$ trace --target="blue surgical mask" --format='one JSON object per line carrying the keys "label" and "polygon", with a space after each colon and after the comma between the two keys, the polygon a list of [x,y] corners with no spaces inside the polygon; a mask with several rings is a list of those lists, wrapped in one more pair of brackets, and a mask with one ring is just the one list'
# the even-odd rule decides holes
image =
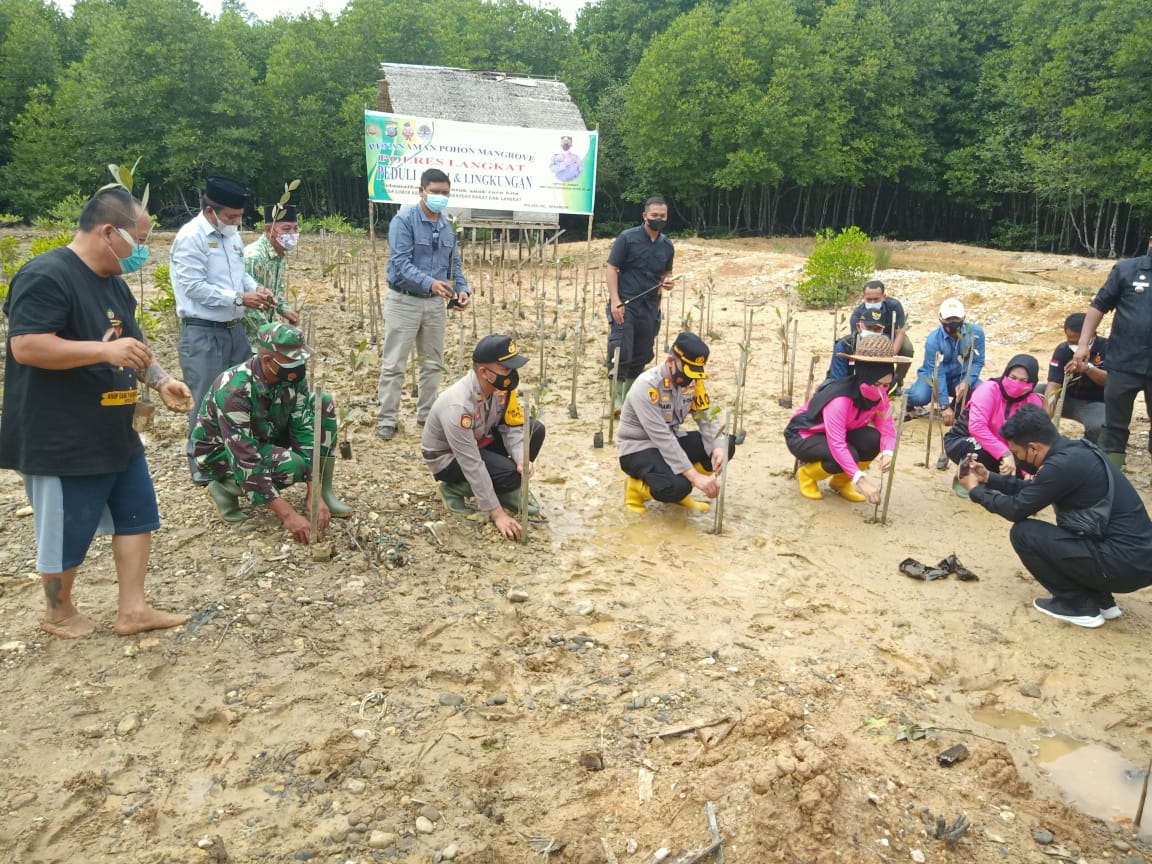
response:
{"label": "blue surgical mask", "polygon": [[428,193],[426,197],[425,203],[428,209],[433,212],[438,213],[442,211],[447,207],[449,199],[448,195]]}
{"label": "blue surgical mask", "polygon": [[864,302],[864,305],[867,310],[872,310],[874,311],[883,309],[883,301],[875,303]]}
{"label": "blue surgical mask", "polygon": [[119,228],[119,232],[124,239],[131,244],[131,251],[128,257],[118,259],[122,274],[127,275],[138,271],[146,264],[148,257],[148,249],[146,243],[136,243],[127,231]]}

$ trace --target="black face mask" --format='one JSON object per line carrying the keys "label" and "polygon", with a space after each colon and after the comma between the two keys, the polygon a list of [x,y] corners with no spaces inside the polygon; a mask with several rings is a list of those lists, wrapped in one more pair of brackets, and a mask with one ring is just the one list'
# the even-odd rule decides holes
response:
{"label": "black face mask", "polygon": [[488,371],[496,377],[490,382],[497,390],[508,392],[516,389],[519,380],[518,375],[518,370],[514,369],[505,375],[498,373],[490,369]]}
{"label": "black face mask", "polygon": [[297,364],[283,365],[274,360],[272,362],[275,371],[275,378],[277,382],[285,381],[291,383],[304,383],[306,376],[306,361],[299,361]]}
{"label": "black face mask", "polygon": [[945,323],[942,325],[946,333],[950,336],[955,336],[960,333],[964,322],[953,322],[951,323]]}
{"label": "black face mask", "polygon": [[677,370],[670,376],[673,384],[679,388],[685,388],[688,384],[694,380],[688,376],[681,370]]}
{"label": "black face mask", "polygon": [[659,232],[663,230],[667,223],[667,220],[663,219],[647,219],[647,224],[650,229],[654,231]]}
{"label": "black face mask", "polygon": [[1038,472],[1039,468],[1036,464],[1031,462],[1026,459],[1021,460],[1016,460],[1015,465],[1016,463],[1017,470],[1034,476]]}

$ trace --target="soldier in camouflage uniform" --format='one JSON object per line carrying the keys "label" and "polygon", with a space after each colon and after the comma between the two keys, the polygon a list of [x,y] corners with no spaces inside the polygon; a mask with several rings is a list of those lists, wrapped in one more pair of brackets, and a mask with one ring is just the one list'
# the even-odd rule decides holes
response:
{"label": "soldier in camouflage uniform", "polygon": [[258,239],[244,247],[244,263],[246,272],[273,294],[275,306],[270,309],[245,308],[243,322],[249,343],[256,351],[258,330],[261,326],[274,320],[274,312],[295,327],[299,322],[299,315],[290,309],[285,300],[285,254],[295,248],[300,238],[296,205],[285,205],[279,219],[274,218],[274,204],[264,207],[264,232]]}
{"label": "soldier in camouflage uniform", "polygon": [[[725,447],[730,459],[734,453],[735,441],[721,435],[717,408],[713,406],[704,386],[704,366],[709,354],[708,346],[694,333],[685,332],[678,335],[665,362],[641,374],[629,390],[623,406],[617,440],[620,465],[628,476],[625,503],[634,512],[644,512],[647,500],[676,503],[699,510],[709,510],[709,504],[691,499],[690,492],[694,486],[711,499],[719,494],[719,483],[715,473],[723,465]],[[690,415],[696,421],[699,431],[689,432],[680,428]]]}
{"label": "soldier in camouflage uniform", "polygon": [[[311,491],[311,471],[315,418],[315,399],[305,384],[305,362],[312,353],[299,329],[280,323],[269,323],[259,329],[257,339],[258,354],[219,375],[203,403],[192,436],[195,460],[202,473],[214,478],[207,488],[226,522],[244,521],[248,516],[239,509],[239,496],[250,495],[253,504],[265,505],[276,514],[299,542],[310,542],[309,522],[278,494],[280,489],[304,481]],[[332,486],[337,427],[335,407],[328,393],[323,395],[321,412],[321,476],[322,498],[318,526],[321,534],[332,516],[347,516],[352,509],[335,497]]]}

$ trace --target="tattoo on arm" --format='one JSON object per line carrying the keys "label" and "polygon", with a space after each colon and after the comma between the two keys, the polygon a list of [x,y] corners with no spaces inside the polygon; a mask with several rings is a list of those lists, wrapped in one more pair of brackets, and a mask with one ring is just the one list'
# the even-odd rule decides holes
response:
{"label": "tattoo on arm", "polygon": [[53,609],[58,608],[60,604],[60,596],[62,589],[62,577],[56,576],[46,580],[44,584],[44,588],[49,607]]}
{"label": "tattoo on arm", "polygon": [[145,371],[144,379],[146,384],[154,389],[158,389],[165,384],[170,377],[155,360]]}

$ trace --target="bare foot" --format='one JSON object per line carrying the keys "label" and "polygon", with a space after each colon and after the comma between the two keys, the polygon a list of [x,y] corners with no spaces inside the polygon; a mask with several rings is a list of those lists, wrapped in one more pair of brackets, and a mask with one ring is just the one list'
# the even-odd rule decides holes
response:
{"label": "bare foot", "polygon": [[81,613],[77,612],[69,616],[55,621],[44,618],[41,622],[41,631],[60,638],[79,638],[90,634],[96,629],[96,622]]}
{"label": "bare foot", "polygon": [[130,614],[118,613],[112,629],[117,635],[130,635],[153,630],[174,628],[187,622],[189,616],[165,612],[146,605],[141,611]]}

